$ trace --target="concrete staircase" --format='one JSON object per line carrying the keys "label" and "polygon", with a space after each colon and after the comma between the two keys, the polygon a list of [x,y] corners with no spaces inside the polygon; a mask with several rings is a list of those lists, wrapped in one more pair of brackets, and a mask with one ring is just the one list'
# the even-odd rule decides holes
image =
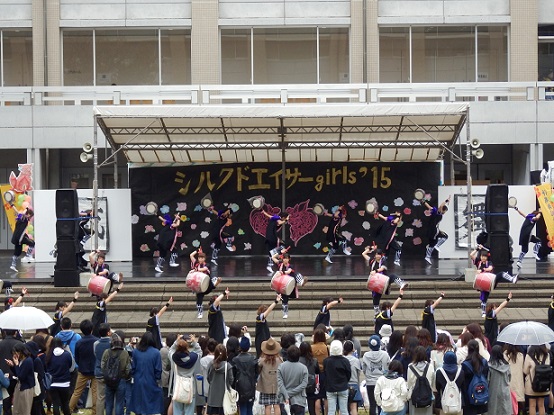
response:
{"label": "concrete staircase", "polygon": [[[136,283],[129,280],[113,302],[108,305],[108,320],[113,329],[123,329],[128,336],[139,336],[144,332],[151,307],[164,305],[171,295],[174,299],[173,307],[161,317],[162,333],[166,334],[171,332],[184,333],[207,334],[207,311],[202,319],[196,319],[195,297],[183,282]],[[314,320],[324,297],[344,297],[344,302],[331,310],[331,324],[336,328],[348,323],[354,326],[355,335],[366,345],[367,339],[373,332],[373,310],[370,292],[366,289],[366,281],[310,281],[300,292],[300,299],[290,300],[289,319],[283,320],[280,304],[268,318],[273,337],[286,332],[311,334]],[[395,329],[403,330],[408,325],[420,326],[421,314],[425,300],[437,298],[442,290],[447,295],[437,309],[435,316],[438,328],[448,330],[456,337],[469,322],[483,322],[479,306],[479,295],[470,284],[462,281],[444,281],[414,281],[405,291],[404,297],[393,318]],[[524,280],[514,284],[501,284],[491,294],[490,301],[499,303],[505,299],[509,289],[513,291],[513,299],[499,315],[499,322],[514,322],[528,319],[546,322],[550,296],[554,291],[554,280]],[[268,304],[276,298],[268,282],[242,282],[236,281],[222,283],[216,293],[221,293],[226,286],[230,289],[229,299],[224,299],[221,305],[226,323],[235,323],[248,326],[253,337],[255,329],[256,310],[260,304]],[[25,305],[39,307],[51,315],[58,300],[70,301],[76,289],[56,287],[37,280],[24,283],[30,294],[25,297]],[[95,306],[95,299],[81,286],[79,299],[72,312],[68,314],[77,330],[79,321],[91,317]],[[384,296],[383,300],[395,300],[398,291],[393,291],[390,296]],[[24,285],[14,282],[15,294]],[[208,295],[204,303],[207,310]]]}

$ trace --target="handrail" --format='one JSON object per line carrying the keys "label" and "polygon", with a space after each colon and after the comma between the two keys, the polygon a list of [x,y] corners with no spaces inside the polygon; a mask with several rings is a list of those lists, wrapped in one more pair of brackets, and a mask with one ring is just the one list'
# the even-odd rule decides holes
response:
{"label": "handrail", "polygon": [[520,100],[533,101],[554,100],[554,82],[538,81],[532,82],[441,83],[347,84],[326,84],[322,85],[308,84],[242,85],[203,85],[137,86],[64,86],[4,87],[0,88],[0,106],[61,105],[71,106],[92,105],[173,105],[178,104],[201,105],[219,104],[236,105],[252,104],[353,103],[400,102],[435,102]]}

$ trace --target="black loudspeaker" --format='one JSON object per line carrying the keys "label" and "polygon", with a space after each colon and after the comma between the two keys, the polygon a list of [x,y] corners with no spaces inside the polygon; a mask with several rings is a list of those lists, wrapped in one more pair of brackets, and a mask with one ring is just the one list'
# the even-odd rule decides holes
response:
{"label": "black loudspeaker", "polygon": [[77,191],[74,189],[60,189],[56,191],[56,216],[58,219],[75,218],[79,217],[78,200]]}
{"label": "black loudspeaker", "polygon": [[491,254],[491,260],[493,264],[495,273],[505,271],[511,273],[512,269],[512,242],[508,233],[489,233],[488,237],[489,239],[488,244]]}
{"label": "black loudspeaker", "polygon": [[54,273],[54,287],[80,287],[80,276],[78,270],[70,270],[72,271],[67,270],[63,271],[55,270]]}
{"label": "black loudspeaker", "polygon": [[485,200],[486,228],[488,233],[509,233],[508,201],[508,186],[504,184],[494,184],[488,186]]}
{"label": "black loudspeaker", "polygon": [[58,240],[62,239],[70,239],[72,240],[77,239],[78,229],[78,221],[74,220],[56,220],[56,236]]}
{"label": "black loudspeaker", "polygon": [[76,239],[71,239],[63,240],[58,239],[56,243],[57,245],[57,258],[55,268],[56,271],[70,271],[77,270],[77,260],[76,256],[77,252]]}

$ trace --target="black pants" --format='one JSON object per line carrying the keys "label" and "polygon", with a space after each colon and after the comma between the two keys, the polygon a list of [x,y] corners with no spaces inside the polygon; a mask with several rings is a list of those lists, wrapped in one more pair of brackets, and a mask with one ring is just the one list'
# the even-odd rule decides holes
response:
{"label": "black pants", "polygon": [[69,403],[71,395],[69,387],[50,387],[50,394],[52,398],[53,407],[53,411],[54,415],[60,415],[60,408],[64,415],[72,415],[69,407]]}
{"label": "black pants", "polygon": [[291,404],[293,405],[290,405],[290,409],[291,415],[304,415],[305,411],[305,407],[300,405],[295,404]]}
{"label": "black pants", "polygon": [[32,240],[25,234],[20,244],[14,245],[14,251],[13,255],[17,257],[21,256],[23,245],[27,245],[31,247],[35,247],[35,242]]}

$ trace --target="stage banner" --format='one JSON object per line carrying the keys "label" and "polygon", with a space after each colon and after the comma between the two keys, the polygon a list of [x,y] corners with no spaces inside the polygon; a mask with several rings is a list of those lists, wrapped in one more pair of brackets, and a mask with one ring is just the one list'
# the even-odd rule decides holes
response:
{"label": "stage banner", "polygon": [[[287,163],[284,183],[285,201],[282,205],[282,163],[253,163],[196,165],[181,167],[138,168],[130,169],[130,185],[132,193],[133,252],[135,256],[157,256],[157,236],[162,224],[158,216],[179,214],[182,220],[176,245],[184,255],[199,247],[209,254],[216,215],[204,208],[201,201],[208,194],[212,200],[216,211],[228,206],[233,211],[231,223],[226,231],[234,236],[233,255],[266,255],[265,230],[267,219],[260,209],[277,215],[283,207],[291,215],[286,229],[286,243],[294,254],[318,255],[328,252],[326,233],[331,217],[316,214],[321,206],[330,213],[342,205],[346,206],[347,215],[342,224],[342,232],[352,250],[352,255],[360,255],[366,245],[370,245],[375,238],[375,231],[384,222],[366,211],[366,201],[376,202],[381,213],[386,216],[396,211],[403,212],[403,222],[398,228],[398,240],[403,242],[403,255],[424,255],[429,211],[414,196],[414,191],[419,188],[425,190],[432,206],[440,204],[436,199],[440,175],[439,163]],[[247,199],[261,195],[265,200],[265,206],[257,209],[252,207]],[[223,244],[220,255],[230,254]]]}
{"label": "stage banner", "polygon": [[542,216],[544,219],[547,231],[549,244],[552,248],[554,245],[554,204],[552,191],[552,187],[550,183],[544,183],[534,187],[538,202],[541,210]]}

